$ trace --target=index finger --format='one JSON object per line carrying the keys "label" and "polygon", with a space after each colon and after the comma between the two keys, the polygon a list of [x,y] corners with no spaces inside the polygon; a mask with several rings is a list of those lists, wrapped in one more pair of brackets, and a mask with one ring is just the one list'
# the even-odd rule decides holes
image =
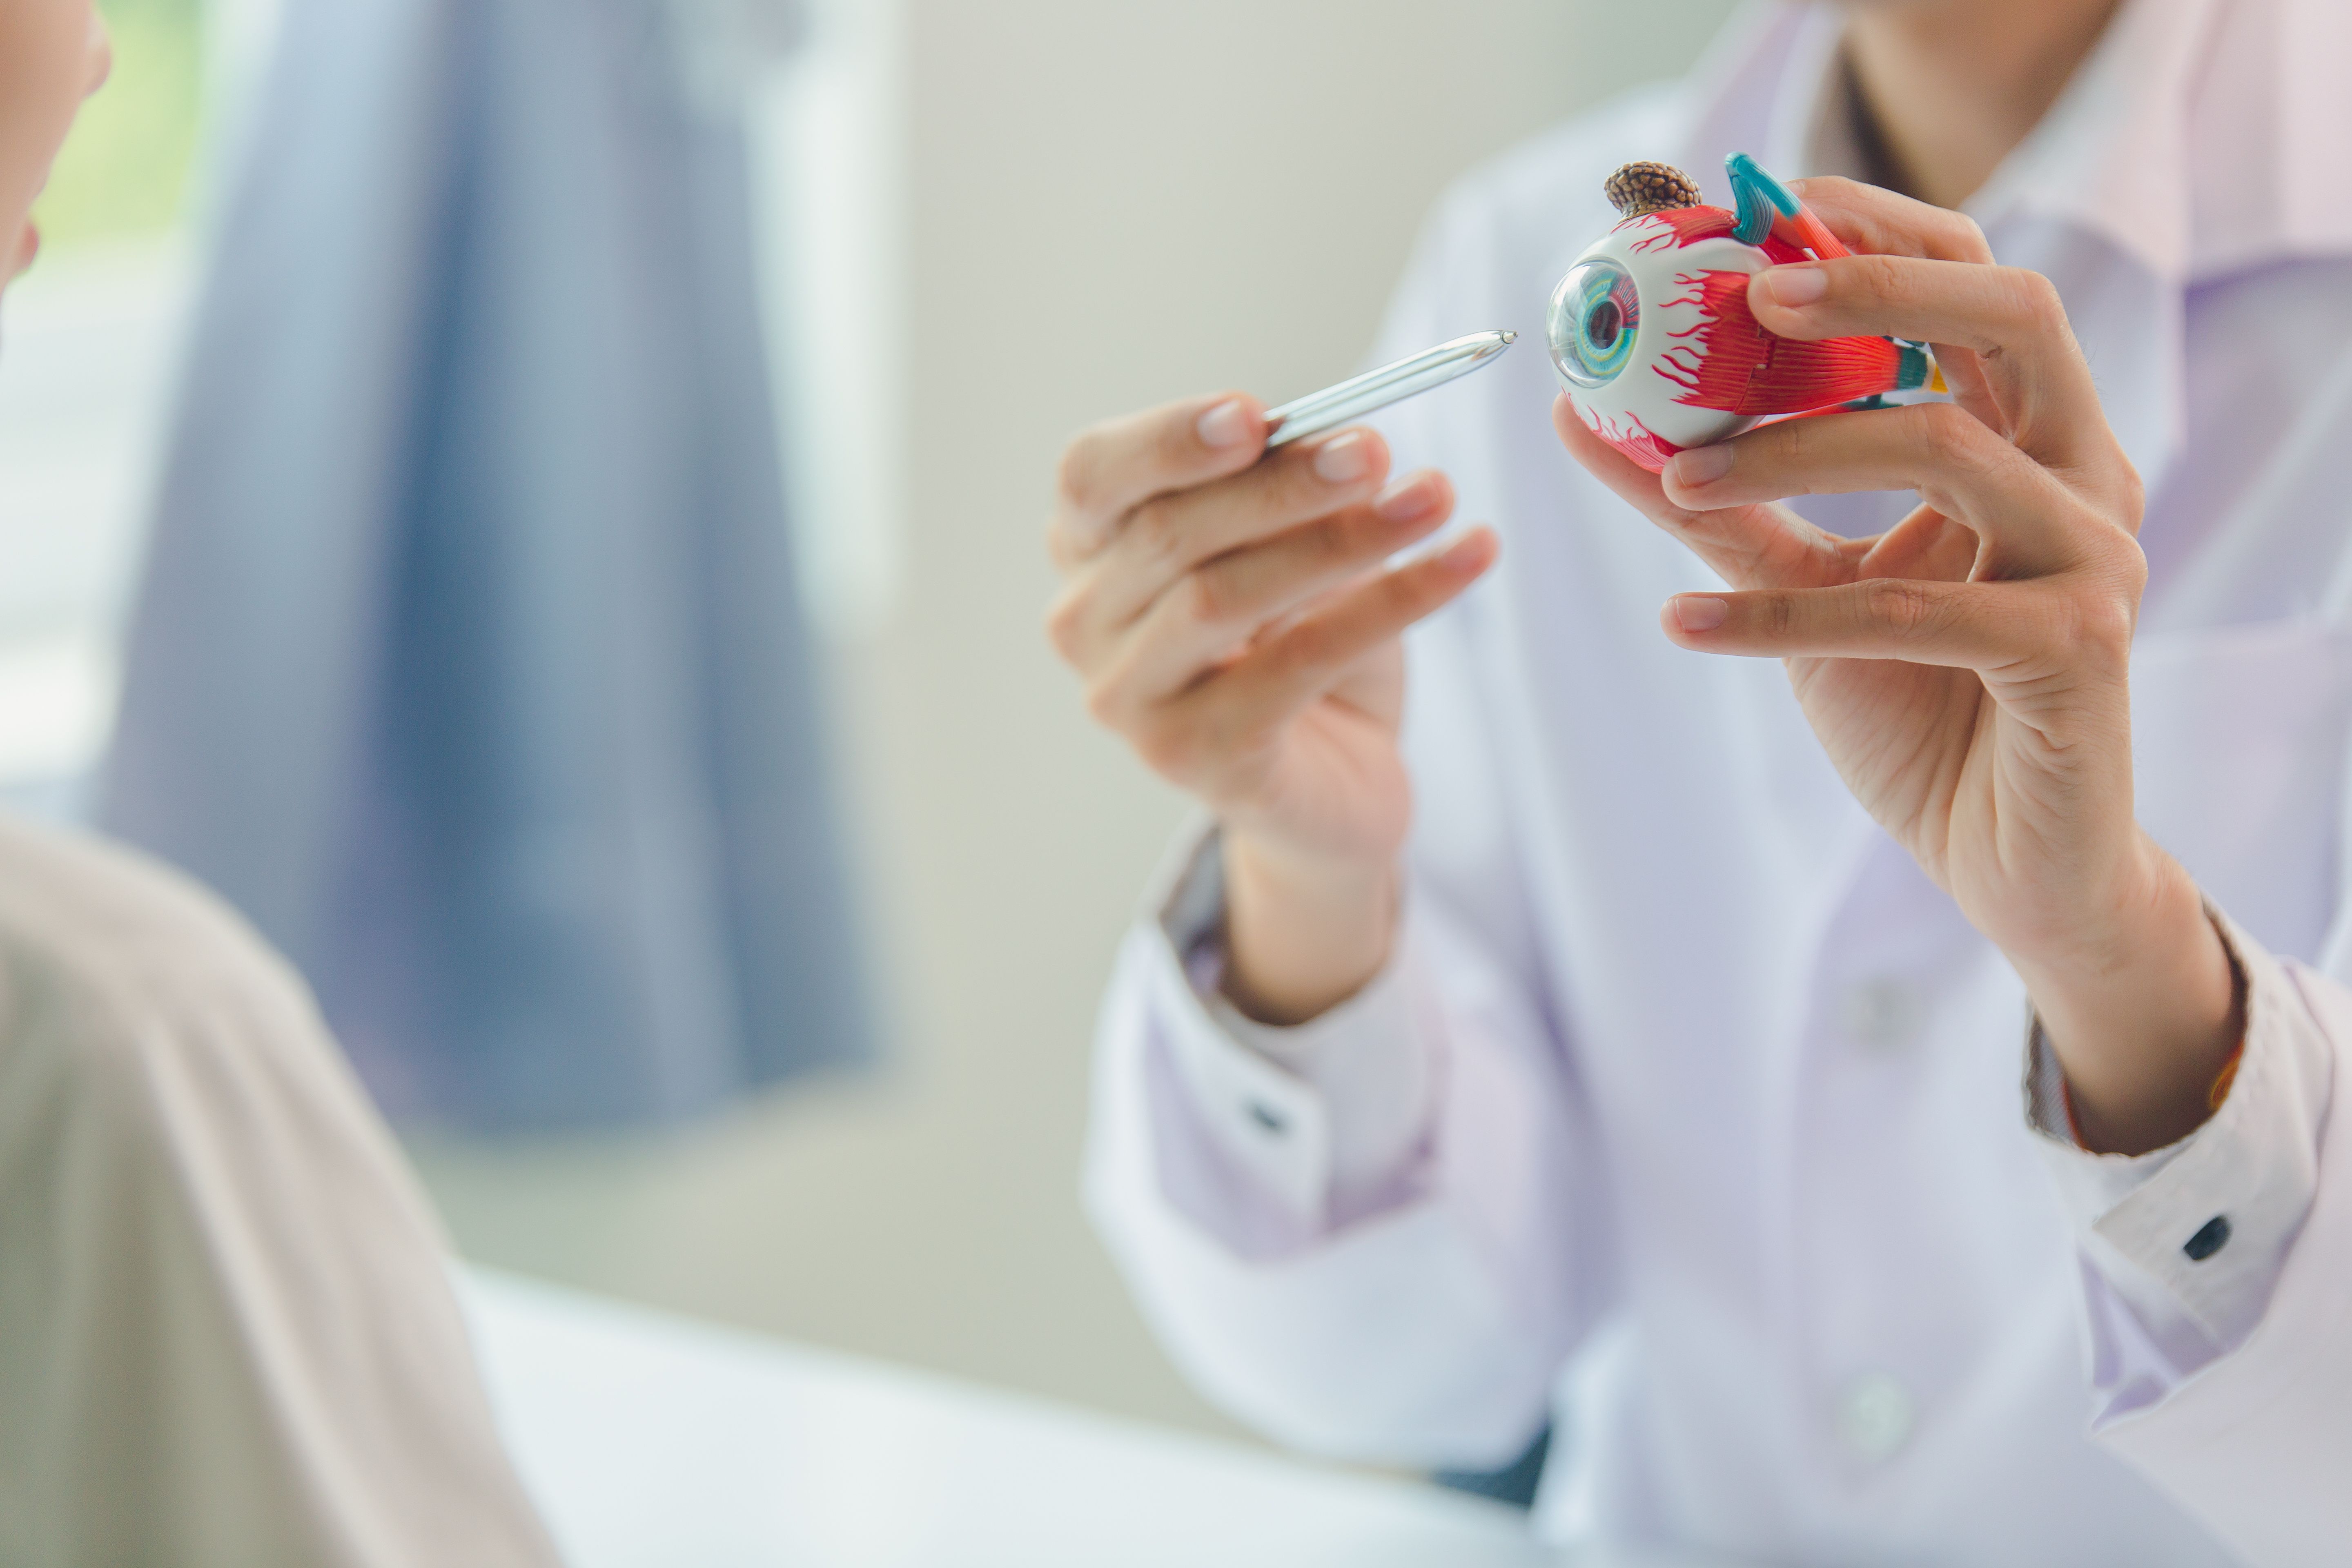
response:
{"label": "index finger", "polygon": [[1223,393],[1183,400],[1097,425],[1075,437],[1065,449],[1057,476],[1055,514],[1049,531],[1049,547],[1064,563],[1087,558],[1100,549],[1127,512],[1156,495],[1191,487],[1247,468],[1263,453],[1266,432],[1263,404],[1246,394]]}
{"label": "index finger", "polygon": [[1927,204],[1885,189],[1839,177],[1816,177],[1789,182],[1791,189],[1838,238],[1858,253],[1908,256],[1926,259],[1988,263],[1994,258],[1980,226],[1963,214]]}
{"label": "index finger", "polygon": [[1660,476],[1641,468],[1593,433],[1576,411],[1572,398],[1564,391],[1554,399],[1553,423],[1565,448],[1593,475],[1669,534],[1680,540],[1725,580],[1737,587],[1817,586],[1847,579],[1853,572],[1847,543],[1777,504],[1751,503],[1706,510],[1685,509],[1667,498]]}
{"label": "index finger", "polygon": [[1750,279],[1748,303],[1759,324],[1780,337],[1804,341],[1874,334],[1972,351],[1993,395],[2000,432],[2045,464],[2069,467],[2104,461],[2116,454],[2093,376],[2071,330],[2058,289],[2042,275],[2018,268],[1882,255],[1859,255],[1768,268]]}

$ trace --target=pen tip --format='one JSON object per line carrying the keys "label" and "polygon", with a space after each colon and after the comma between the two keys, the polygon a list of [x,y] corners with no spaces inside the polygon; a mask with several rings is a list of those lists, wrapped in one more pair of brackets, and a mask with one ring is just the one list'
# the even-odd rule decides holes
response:
{"label": "pen tip", "polygon": [[1498,334],[1502,342],[1507,345],[1515,342],[1517,335],[1516,330],[1501,330]]}

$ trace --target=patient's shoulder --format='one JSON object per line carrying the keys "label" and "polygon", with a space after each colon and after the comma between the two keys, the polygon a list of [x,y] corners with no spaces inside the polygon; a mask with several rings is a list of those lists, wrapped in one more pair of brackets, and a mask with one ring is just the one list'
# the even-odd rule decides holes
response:
{"label": "patient's shoulder", "polygon": [[309,1031],[313,1018],[307,989],[290,966],[227,904],[188,877],[128,847],[0,813],[0,959],[16,1011],[30,1004],[47,1013],[62,1006],[83,1028],[103,1023],[138,1032],[234,1015],[244,1030],[272,1025]]}

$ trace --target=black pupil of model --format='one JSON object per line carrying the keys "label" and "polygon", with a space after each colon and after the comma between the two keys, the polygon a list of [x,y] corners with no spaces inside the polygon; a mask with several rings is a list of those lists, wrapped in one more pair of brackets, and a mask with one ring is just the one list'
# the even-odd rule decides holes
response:
{"label": "black pupil of model", "polygon": [[1586,322],[1588,340],[1594,348],[1605,352],[1613,345],[1622,327],[1622,310],[1614,300],[1604,299],[1594,305],[1589,312]]}

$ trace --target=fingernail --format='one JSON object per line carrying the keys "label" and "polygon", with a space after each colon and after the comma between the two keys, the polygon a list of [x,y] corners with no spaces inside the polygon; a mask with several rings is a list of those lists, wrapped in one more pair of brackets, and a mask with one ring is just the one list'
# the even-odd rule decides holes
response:
{"label": "fingernail", "polygon": [[1249,434],[1249,421],[1243,401],[1234,397],[1216,404],[1201,415],[1196,422],[1196,432],[1204,445],[1213,447],[1231,447],[1246,439]]}
{"label": "fingernail", "polygon": [[1330,483],[1342,483],[1360,478],[1370,467],[1370,455],[1366,438],[1360,432],[1350,431],[1342,434],[1323,444],[1317,451],[1312,462],[1313,469],[1319,478]]}
{"label": "fingernail", "polygon": [[1685,632],[1704,632],[1719,626],[1727,618],[1728,604],[1722,598],[1701,595],[1678,595],[1669,602],[1678,626]]}
{"label": "fingernail", "polygon": [[1458,572],[1481,569],[1489,553],[1488,539],[1482,533],[1475,531],[1456,540],[1440,552],[1437,559],[1447,567]]}
{"label": "fingernail", "polygon": [[1800,307],[1820,301],[1828,291],[1829,280],[1825,270],[1817,266],[1791,265],[1772,268],[1762,274],[1764,285],[1775,302],[1785,307]]}
{"label": "fingernail", "polygon": [[1722,479],[1732,468],[1735,455],[1731,446],[1719,444],[1685,450],[1672,458],[1673,478],[1677,484],[1687,489],[1700,488]]}
{"label": "fingernail", "polygon": [[1391,522],[1402,523],[1417,520],[1432,511],[1435,499],[1429,475],[1423,471],[1392,482],[1373,500],[1372,508],[1379,516]]}

